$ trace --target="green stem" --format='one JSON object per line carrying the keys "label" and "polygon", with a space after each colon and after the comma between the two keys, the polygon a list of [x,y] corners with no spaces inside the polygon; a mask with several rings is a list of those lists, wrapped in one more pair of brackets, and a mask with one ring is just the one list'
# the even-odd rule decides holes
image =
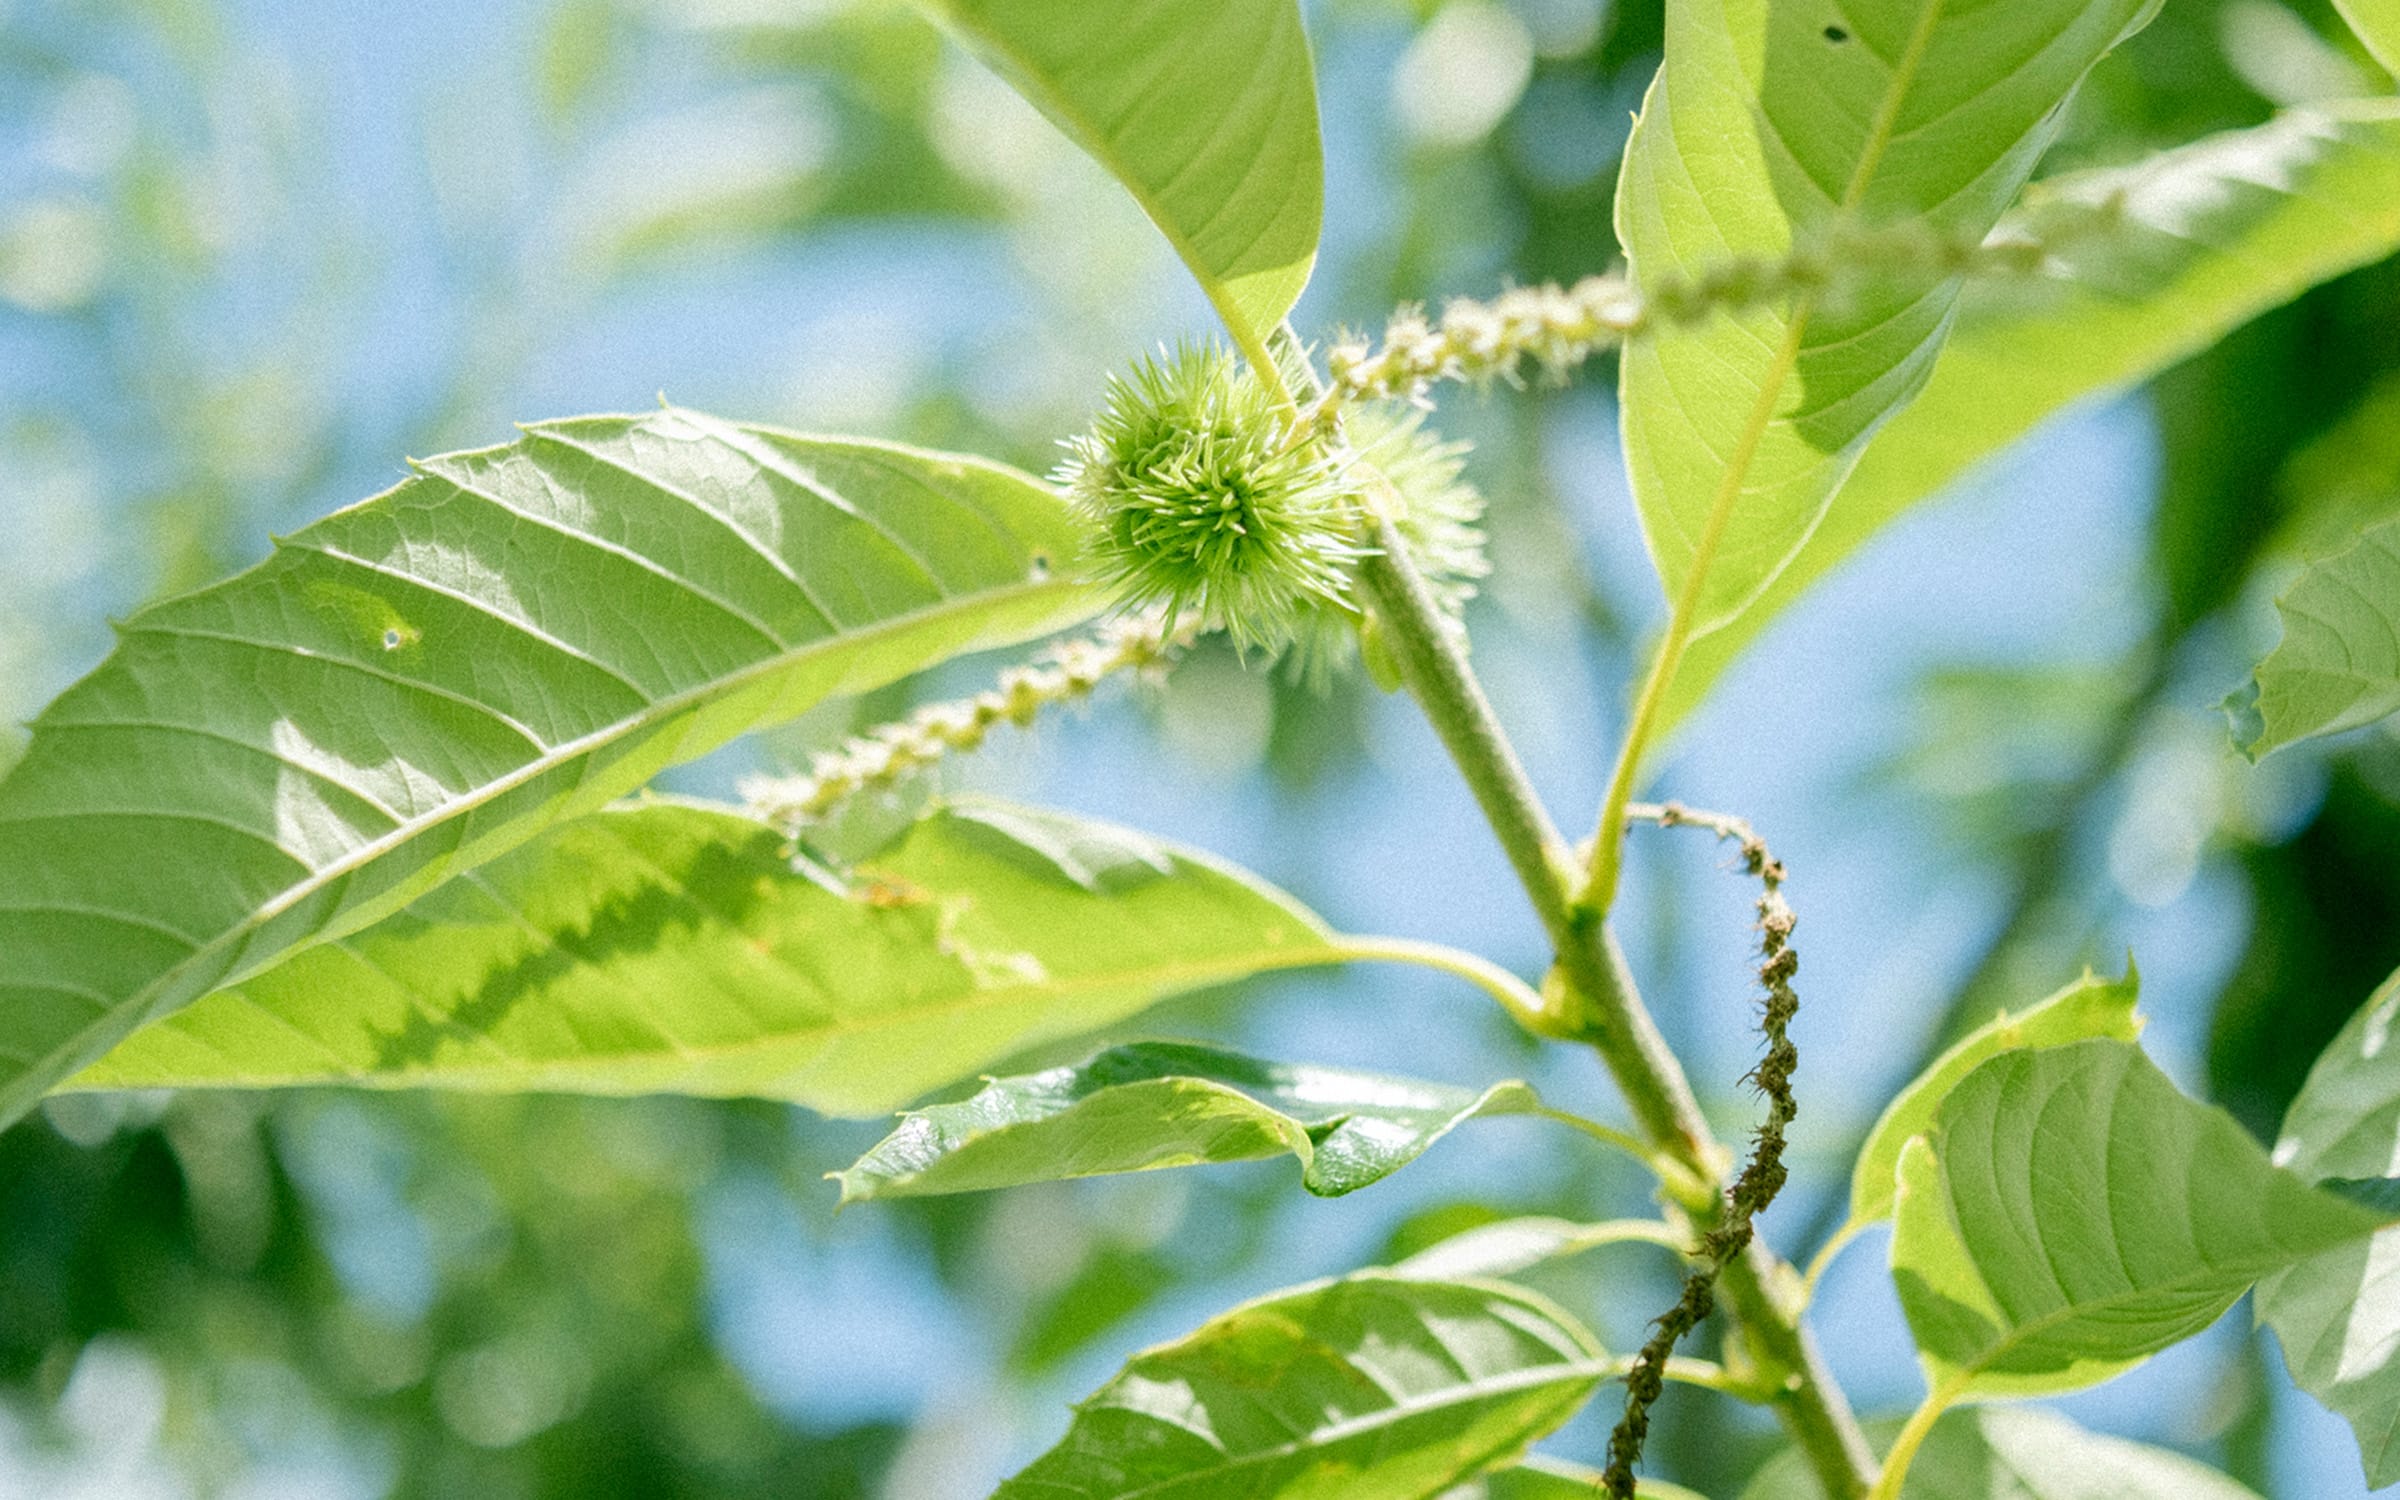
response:
{"label": "green stem", "polygon": [[[1384,626],[1406,681],[1470,787],[1550,937],[1569,1001],[1568,1013],[1545,1006],[1547,1026],[1568,1031],[1594,1047],[1618,1084],[1645,1139],[1705,1184],[1721,1184],[1728,1157],[1711,1133],[1683,1070],[1639,999],[1620,951],[1598,912],[1570,897],[1580,872],[1538,798],[1467,661],[1463,642],[1443,618],[1378,495],[1370,517],[1376,553],[1360,563],[1361,586]],[[1754,1238],[1745,1254],[1726,1267],[1720,1284],[1749,1338],[1778,1411],[1830,1495],[1846,1500],[1866,1492],[1874,1460],[1843,1396],[1797,1315],[1794,1273]],[[1705,1223],[1721,1210],[1721,1193],[1685,1207]]]}
{"label": "green stem", "polygon": [[1806,1300],[1813,1301],[1819,1282],[1841,1252],[1871,1225],[1851,1218],[1828,1238],[1810,1260],[1803,1278]]}
{"label": "green stem", "polygon": [[1331,944],[1344,960],[1409,963],[1449,973],[1481,988],[1521,1024],[1539,1034],[1545,1024],[1543,1001],[1536,990],[1516,975],[1474,953],[1429,942],[1399,938],[1344,935]]}
{"label": "green stem", "polygon": [[1897,1435],[1885,1459],[1883,1469],[1867,1500],[1898,1500],[1917,1452],[1935,1424],[1955,1399],[1950,1390],[1939,1388],[1930,1391]]}
{"label": "green stem", "polygon": [[[1565,1125],[1631,1157],[1660,1178],[1670,1197],[1680,1204],[1700,1200],[1709,1192],[1708,1185],[1693,1176],[1683,1165],[1632,1134],[1568,1111],[1542,1106],[1532,1112],[1541,1117]],[[1685,1248],[1680,1237],[1675,1243],[1677,1248]]]}

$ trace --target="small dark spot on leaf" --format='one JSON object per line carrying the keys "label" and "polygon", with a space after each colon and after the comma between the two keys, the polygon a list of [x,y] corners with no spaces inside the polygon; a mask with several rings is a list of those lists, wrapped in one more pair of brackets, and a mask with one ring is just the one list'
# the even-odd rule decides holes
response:
{"label": "small dark spot on leaf", "polygon": [[386,650],[397,650],[405,641],[402,632],[395,628],[385,630],[383,637],[383,645]]}
{"label": "small dark spot on leaf", "polygon": [[1823,28],[1823,36],[1830,43],[1838,44],[1846,42],[1850,34],[1839,25],[1829,24]]}
{"label": "small dark spot on leaf", "polygon": [[1031,554],[1030,565],[1031,576],[1036,580],[1048,580],[1052,570],[1052,562],[1050,554],[1045,550],[1036,550]]}

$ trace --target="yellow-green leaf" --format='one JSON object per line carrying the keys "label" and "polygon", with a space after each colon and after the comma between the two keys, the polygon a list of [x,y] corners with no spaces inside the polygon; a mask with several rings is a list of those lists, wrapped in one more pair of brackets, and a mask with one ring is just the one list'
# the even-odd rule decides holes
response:
{"label": "yellow-green leaf", "polygon": [[[1628,146],[1617,202],[1617,227],[1637,285],[1697,276],[1736,257],[1779,258],[1838,220],[1915,221],[1960,240],[1979,240],[2011,205],[2055,131],[2062,107],[2089,68],[2154,8],[2155,0],[2014,0],[2004,5],[1935,0],[1843,0],[1820,6],[1768,0],[1681,0],[1667,7],[1665,57]],[[1845,294],[1732,312],[1635,342],[1622,357],[1621,419],[1629,475],[1652,556],[1671,600],[1693,599],[1688,623],[1696,635],[1725,625],[1758,598],[1806,541],[1871,436],[1924,386],[1954,315],[1959,281],[1930,266],[1862,267]]]}
{"label": "yellow-green leaf", "polygon": [[1333,935],[1289,897],[1205,857],[1109,825],[1049,812],[976,801],[937,811],[843,880],[796,867],[781,833],[732,811],[669,803],[609,810],[571,821],[365,931],[305,951],[141,1031],[73,1082],[77,1088],[312,1085],[773,1096],[839,1115],[881,1115],[1020,1050],[1111,1024],[1171,994],[1279,968],[1339,961]]}
{"label": "yellow-green leaf", "polygon": [[2389,71],[2400,74],[2400,0],[2334,0],[2335,6],[2371,54]]}
{"label": "yellow-green leaf", "polygon": [[1267,337],[1295,304],[1313,269],[1322,219],[1323,175],[1313,64],[1295,0],[918,0],[1127,188],[1194,274],[1245,353],[1268,368]]}
{"label": "yellow-green leaf", "polygon": [[509,446],[427,460],[397,488],[304,528],[240,577],[146,608],[120,627],[116,651],[38,717],[25,755],[0,786],[0,1123],[147,1021],[262,972],[296,949],[357,931],[440,885],[748,730],[964,652],[1041,635],[1090,615],[1101,601],[1074,577],[1079,532],[1055,494],[1025,475],[983,461],[883,444],[804,437],[674,411],[537,424]]}
{"label": "yellow-green leaf", "polygon": [[2071,174],[2036,185],[2018,224],[2038,231],[2052,212],[2115,204],[2115,223],[2061,244],[2038,278],[1976,283],[1962,297],[1957,322],[1923,392],[1880,431],[1798,555],[1741,618],[1691,647],[1665,710],[1669,723],[1683,719],[1729,666],[1781,612],[1888,524],[2075,401],[2146,378],[2311,286],[2400,249],[2400,101],[2375,101],[2290,111],[2257,128],[2220,134],[2124,168]]}

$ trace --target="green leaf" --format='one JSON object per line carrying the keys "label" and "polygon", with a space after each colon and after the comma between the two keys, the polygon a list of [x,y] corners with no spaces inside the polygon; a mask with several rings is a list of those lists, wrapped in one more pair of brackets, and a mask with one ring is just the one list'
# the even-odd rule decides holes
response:
{"label": "green leaf", "polygon": [[1407,1165],[1458,1124],[1479,1114],[1528,1113],[1539,1106],[1527,1085],[1511,1082],[1480,1090],[1324,1067],[1269,1062],[1197,1044],[1147,1041],[1110,1048],[1079,1065],[993,1080],[970,1099],[917,1110],[839,1178],[843,1201],[981,1191],[1036,1182],[1294,1154],[1301,1162],[1307,1191],[1332,1198],[1364,1187]]}
{"label": "green leaf", "polygon": [[882,444],[807,438],[670,411],[539,424],[508,446],[427,460],[398,488],[304,528],[248,573],[137,613],[105,663],[41,714],[24,758],[0,787],[0,1124],[142,1023],[260,972],[295,948],[355,932],[453,877],[746,731],[958,654],[1054,631],[1091,613],[1098,600],[1072,578],[1077,532],[1056,496],[1019,472],[971,459]]}
{"label": "green leaf", "polygon": [[2389,71],[2400,75],[2400,0],[2334,0],[2335,6],[2371,54]]}
{"label": "green leaf", "polygon": [[1266,337],[1294,306],[1313,268],[1322,221],[1323,175],[1313,64],[1295,0],[1115,0],[918,0],[970,48],[1128,188],[1195,276],[1246,355],[1261,369],[1272,370]]}
{"label": "green leaf", "polygon": [[2019,1015],[2003,1012],[1953,1045],[1891,1102],[1870,1133],[1855,1164],[1851,1189],[1851,1224],[1862,1225],[1888,1217],[1892,1213],[1899,1159],[1906,1142],[1930,1128],[1941,1105],[1963,1079],[1989,1058],[2008,1051],[2054,1047],[2095,1038],[2135,1041],[2142,1025],[2134,1013],[2139,989],[2139,976],[2130,966],[2123,980],[2103,980],[2089,973]]}
{"label": "green leaf", "polygon": [[1279,968],[1339,961],[1335,938],[1290,898],[1203,856],[1093,821],[995,804],[965,803],[932,815],[859,869],[849,887],[796,870],[780,833],[734,812],[667,803],[606,811],[572,821],[360,934],[306,951],[140,1032],[73,1082],[83,1088],[356,1084],[387,1087],[769,1096],[844,1116],[881,1115],[1022,1049],[1117,1022],[1168,995]]}
{"label": "green leaf", "polygon": [[1594,1394],[1606,1366],[1591,1335],[1555,1305],[1524,1290],[1493,1284],[1418,1282],[1367,1272],[1274,1294],[1227,1312],[1182,1339],[1134,1356],[1120,1375],[1080,1405],[1063,1442],[1000,1488],[994,1500],[1220,1500],[1430,1500],[1464,1480],[1514,1462],[1529,1444],[1560,1425]]}
{"label": "green leaf", "polygon": [[1494,1279],[1510,1277],[1545,1263],[1617,1243],[1651,1243],[1682,1254],[1690,1248],[1690,1238],[1661,1220],[1621,1220],[1581,1223],[1542,1215],[1504,1220],[1470,1229],[1440,1241],[1396,1264],[1394,1274],[1419,1279]]}
{"label": "green leaf", "polygon": [[2400,711],[2400,519],[2366,528],[2345,548],[2310,565],[2276,602],[2285,633],[2257,671],[2251,687],[2227,702],[2239,748],[2253,760],[2295,741],[2368,725]]}
{"label": "green leaf", "polygon": [[2261,1275],[2372,1234],[2386,1217],[2316,1189],[2277,1167],[2228,1114],[2187,1098],[2132,1044],[2096,1039],[2049,1049],[2003,1053],[1979,1065],[1944,1100],[1929,1131],[1903,1151],[1891,1265],[1936,1401],[2044,1394],[2092,1385],[2209,1326]]}
{"label": "green leaf", "polygon": [[[1901,1500],[2259,1500],[2254,1492],[2224,1475],[2173,1452],[2087,1431],[2060,1414],[2036,1408],[1991,1407],[1964,1409],[1947,1414],[1935,1426],[1909,1469]],[[1743,1492],[1740,1500],[1824,1500],[1824,1492],[1800,1451],[1788,1449],[1764,1467]]]}
{"label": "green leaf", "polygon": [[[1601,1470],[1536,1454],[1517,1465],[1474,1480],[1443,1495],[1440,1500],[1594,1500],[1605,1492],[1600,1488]],[[1638,1479],[1635,1492],[1638,1500],[1704,1500],[1695,1491],[1658,1479]]]}
{"label": "green leaf", "polygon": [[2149,377],[2308,287],[2400,249],[2400,101],[2375,101],[2287,112],[2264,126],[2220,134],[2123,169],[2075,173],[2036,185],[2020,225],[2039,230],[2051,211],[2118,203],[2117,224],[2062,245],[2039,279],[1979,283],[1966,289],[1954,329],[1923,393],[1880,432],[1798,556],[1736,623],[1693,645],[1670,694],[1667,722],[1680,721],[1772,619],[1886,525],[1981,461],[2078,400]]}
{"label": "green leaf", "polygon": [[[2367,1483],[2377,1488],[2400,1481],[2400,1228],[2326,1253],[2261,1281],[2255,1304],[2259,1321],[2276,1332],[2295,1382],[2349,1421],[2359,1441]],[[2379,988],[2318,1060],[2287,1114],[2273,1159],[2305,1178],[2358,1179],[2400,1173],[2400,974]]]}
{"label": "green leaf", "polygon": [[[1848,0],[1827,7],[1748,0],[1694,0],[1668,7],[1664,60],[1629,143],[1617,201],[1617,224],[1636,284],[1697,276],[1738,256],[1779,258],[1837,219],[1921,221],[1943,235],[1979,240],[2014,200],[2055,131],[2064,104],[2091,65],[2153,10],[2156,0],[2019,0],[2007,5],[1950,5],[1941,0]],[[1702,634],[1739,616],[1801,548],[1874,432],[1924,386],[1951,322],[1960,283],[1935,269],[1864,267],[1852,294],[1735,312],[1632,343],[1621,360],[1624,450],[1646,538],[1671,600],[1698,574],[1691,630]]]}

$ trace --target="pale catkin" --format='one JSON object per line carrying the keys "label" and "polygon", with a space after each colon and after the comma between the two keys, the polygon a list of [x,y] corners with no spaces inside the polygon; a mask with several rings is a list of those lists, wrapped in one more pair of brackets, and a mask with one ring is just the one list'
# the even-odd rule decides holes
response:
{"label": "pale catkin", "polygon": [[1348,405],[1387,398],[1423,403],[1431,386],[1443,382],[1521,382],[1530,368],[1551,379],[1561,379],[1594,355],[1658,327],[1693,324],[1714,315],[1810,294],[1837,300],[1875,282],[1916,277],[2028,275],[2040,269],[2053,245],[2116,217],[2113,203],[2061,223],[2043,240],[2017,235],[1971,237],[1914,222],[1882,226],[1834,225],[1783,257],[1734,256],[1691,277],[1664,277],[1638,289],[1622,275],[1590,276],[1565,289],[1551,284],[1511,289],[1490,300],[1453,299],[1436,320],[1419,308],[1404,308],[1390,321],[1379,344],[1358,337],[1341,341],[1327,352],[1329,388],[1308,408],[1301,425],[1303,432],[1326,432]]}
{"label": "pale catkin", "polygon": [[1108,621],[1091,637],[1066,641],[1052,648],[1044,662],[1004,670],[992,688],[969,698],[925,705],[901,720],[868,731],[814,757],[807,776],[751,779],[740,790],[753,815],[794,832],[820,819],[858,793],[891,787],[953,754],[975,749],[1003,722],[1026,728],[1047,708],[1088,698],[1101,682],[1119,674],[1161,669],[1186,647],[1196,633],[1193,624],[1172,625],[1163,612],[1149,611]]}

